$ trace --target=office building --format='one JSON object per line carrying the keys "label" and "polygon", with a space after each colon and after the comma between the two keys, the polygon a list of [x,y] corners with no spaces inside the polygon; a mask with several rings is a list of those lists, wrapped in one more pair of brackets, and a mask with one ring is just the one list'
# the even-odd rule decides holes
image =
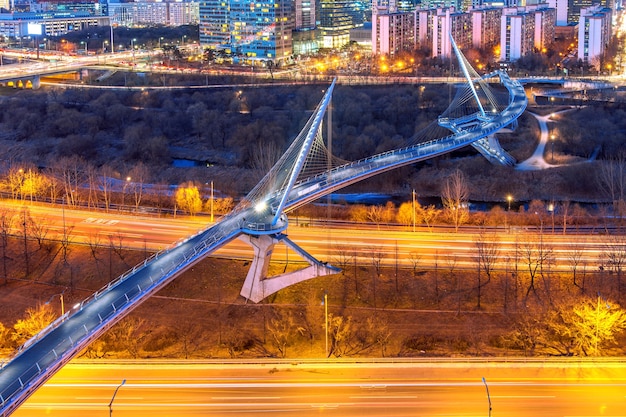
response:
{"label": "office building", "polygon": [[33,29],[40,33],[33,36],[61,36],[73,31],[85,30],[91,27],[105,26],[109,26],[109,16],[94,16],[86,12],[69,13],[65,12],[18,12],[16,13],[0,13],[0,36],[16,39],[22,39],[32,34]]}
{"label": "office building", "polygon": [[320,20],[318,26],[320,34],[320,46],[324,48],[339,48],[349,43],[349,32],[354,26],[352,18],[352,11],[351,2],[346,0],[319,0],[320,10],[319,14]]}
{"label": "office building", "polygon": [[266,0],[254,3],[242,0],[229,0],[219,1],[209,0],[200,4],[200,42],[202,46],[230,51],[234,56],[248,61],[267,62],[278,65],[283,61],[291,58],[293,52],[292,45],[292,32],[294,28],[293,9],[293,2],[284,0]]}

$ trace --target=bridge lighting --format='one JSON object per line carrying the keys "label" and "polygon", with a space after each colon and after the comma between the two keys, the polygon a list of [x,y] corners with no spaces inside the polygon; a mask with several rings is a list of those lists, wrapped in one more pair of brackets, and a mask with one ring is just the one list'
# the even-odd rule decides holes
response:
{"label": "bridge lighting", "polygon": [[267,203],[264,201],[260,202],[255,205],[255,211],[259,213],[264,212],[267,207]]}

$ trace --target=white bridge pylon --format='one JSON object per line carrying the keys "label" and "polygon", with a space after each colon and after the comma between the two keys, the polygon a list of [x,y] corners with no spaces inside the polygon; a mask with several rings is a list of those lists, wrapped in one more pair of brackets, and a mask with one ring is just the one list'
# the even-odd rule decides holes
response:
{"label": "white bridge pylon", "polygon": [[[254,257],[240,293],[246,299],[256,303],[284,288],[312,278],[339,273],[340,269],[319,261],[287,238],[283,232],[288,224],[284,211],[290,195],[309,158],[311,150],[316,142],[323,147],[322,126],[323,118],[330,103],[336,80],[333,80],[316,110],[312,115],[303,129],[280,159],[234,211],[247,210],[249,214],[246,218],[239,238],[253,248]],[[304,259],[310,266],[301,269],[270,277],[267,275],[274,247],[279,243],[283,243]]]}

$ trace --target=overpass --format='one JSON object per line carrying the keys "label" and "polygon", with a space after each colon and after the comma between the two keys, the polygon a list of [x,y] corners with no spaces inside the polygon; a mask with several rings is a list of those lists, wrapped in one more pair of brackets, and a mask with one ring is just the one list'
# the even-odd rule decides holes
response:
{"label": "overpass", "polygon": [[137,59],[150,55],[150,52],[143,52],[139,51],[134,53],[130,52],[121,52],[113,54],[104,54],[91,56],[75,57],[68,57],[63,55],[59,55],[60,59],[55,62],[42,62],[38,61],[21,64],[13,64],[0,67],[0,85],[17,88],[29,88],[36,89],[40,87],[40,79],[43,77],[63,74],[80,71],[85,68],[100,68],[101,65],[108,65],[108,69],[112,69],[111,65],[120,62]]}
{"label": "overpass", "polygon": [[[285,213],[348,185],[389,170],[450,152],[472,144],[484,155],[492,152],[496,162],[503,151],[495,139],[485,141],[501,128],[512,125],[525,110],[527,102],[522,86],[501,71],[479,77],[453,42],[454,49],[467,82],[459,88],[453,101],[437,120],[407,140],[406,146],[353,162],[341,162],[331,157],[324,144],[322,132],[322,122],[331,99],[335,81],[328,88],[322,100],[300,133],[276,164],[235,209],[218,223],[172,247],[153,256],[99,290],[24,344],[0,370],[0,417],[8,416],[55,373],[80,352],[135,308],[197,262],[234,239],[241,238],[253,246],[255,255],[240,294],[254,303],[288,286],[317,276],[339,272],[336,268],[318,261],[303,251],[283,233],[287,226]],[[279,242],[284,242],[305,258],[310,265],[302,270],[267,278],[267,269],[273,248]]]}

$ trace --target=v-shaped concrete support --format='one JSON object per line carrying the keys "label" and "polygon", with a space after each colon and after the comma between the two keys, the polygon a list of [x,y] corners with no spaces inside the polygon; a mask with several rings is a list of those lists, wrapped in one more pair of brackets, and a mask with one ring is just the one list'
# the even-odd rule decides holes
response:
{"label": "v-shaped concrete support", "polygon": [[[320,262],[282,234],[256,236],[244,234],[238,238],[248,244],[254,249],[254,257],[240,294],[245,298],[255,303],[259,302],[278,291],[289,286],[309,279],[337,273],[341,270],[325,263]],[[267,276],[272,253],[275,245],[282,242],[308,262],[309,266],[299,270],[286,273],[271,277]]]}

